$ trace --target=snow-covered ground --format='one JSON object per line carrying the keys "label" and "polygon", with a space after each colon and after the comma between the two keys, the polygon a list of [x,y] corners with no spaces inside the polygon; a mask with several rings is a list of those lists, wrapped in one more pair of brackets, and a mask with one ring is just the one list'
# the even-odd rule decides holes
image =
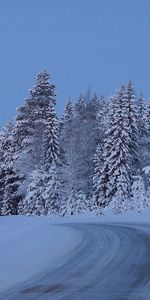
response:
{"label": "snow-covered ground", "polygon": [[7,217],[0,217],[0,293],[4,290],[8,289],[12,286],[19,285],[20,283],[33,277],[38,277],[39,274],[46,271],[50,267],[52,268],[57,266],[60,262],[63,263],[62,259],[68,252],[68,256],[71,251],[78,243],[80,239],[80,235],[74,230],[70,228],[54,225],[51,223],[58,223],[58,218],[52,222],[49,217],[35,217],[13,216],[9,216]]}
{"label": "snow-covered ground", "polygon": [[[149,248],[148,240],[150,233],[149,225],[150,223],[150,215],[149,210],[142,213],[128,213],[124,215],[113,215],[109,210],[105,216],[99,215],[94,215],[94,213],[68,217],[64,218],[11,216],[0,218],[0,299],[4,300],[9,299],[13,300],[30,299],[28,292],[31,288],[26,289],[27,294],[20,294],[20,290],[24,291],[26,287],[34,286],[34,282],[39,282],[34,299],[38,299],[38,292],[45,291],[45,287],[40,287],[42,279],[45,285],[45,278],[47,273],[47,280],[52,277],[55,284],[58,280],[64,284],[66,280],[70,283],[70,288],[63,291],[64,295],[72,295],[75,291],[75,284],[84,286],[85,282],[83,282],[85,266],[91,264],[87,268],[87,286],[91,281],[88,274],[89,272],[94,286],[97,272],[106,279],[106,286],[108,283],[107,278],[108,268],[112,272],[110,261],[113,255],[114,265],[119,266],[118,271],[116,266],[116,281],[111,284],[109,298],[115,285],[122,284],[119,280],[122,269],[125,259],[127,271],[131,272],[130,268],[133,262],[128,259],[131,246],[133,247],[133,251],[136,251],[136,246],[137,241],[141,250],[141,262],[138,257],[135,265],[133,275],[130,281],[134,281],[138,273],[139,264],[141,264],[141,269],[145,265],[145,261],[149,260],[149,255],[147,251],[147,244]],[[146,288],[142,280],[149,280],[149,272],[146,278],[141,277],[139,286],[141,294],[145,288],[145,295],[149,294],[149,288]],[[97,287],[101,292],[107,291],[101,281]],[[89,290],[89,295],[86,290],[86,299],[91,299],[92,290]],[[127,280],[128,276],[124,277],[129,291],[131,287]],[[49,294],[49,299],[55,299],[54,294]],[[80,274],[81,280],[76,278],[76,273]],[[105,262],[105,270],[104,275],[102,266]],[[126,229],[118,224],[115,223],[125,224]],[[99,294],[95,294],[95,299],[99,299]],[[117,224],[114,226],[107,226],[111,223]],[[59,266],[62,266],[62,272],[59,272]],[[120,260],[118,265],[118,253],[120,253],[119,258]],[[107,299],[104,294],[102,299]],[[81,299],[76,297],[71,299]],[[133,260],[135,256],[131,255]],[[56,292],[56,300],[58,294]],[[150,299],[146,297],[142,299]]]}
{"label": "snow-covered ground", "polygon": [[[59,223],[70,223],[70,222],[74,223],[78,222],[87,223],[103,222],[112,223],[128,223],[150,224],[150,208],[148,208],[139,213],[135,211],[129,211],[123,214],[114,214],[112,210],[110,209],[108,209],[104,210],[104,214],[97,214],[97,212],[95,212],[80,214],[68,217],[62,218],[59,219]],[[53,222],[55,222],[55,219],[53,219]]]}

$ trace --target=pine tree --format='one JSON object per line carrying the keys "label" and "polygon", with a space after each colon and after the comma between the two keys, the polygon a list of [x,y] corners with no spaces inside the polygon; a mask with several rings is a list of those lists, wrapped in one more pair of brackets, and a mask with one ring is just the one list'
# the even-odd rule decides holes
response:
{"label": "pine tree", "polygon": [[46,113],[45,128],[43,134],[43,167],[46,173],[45,180],[44,190],[45,208],[45,214],[58,213],[60,209],[60,203],[58,189],[58,172],[59,154],[60,156],[59,148],[59,144],[58,139],[59,135],[58,130],[58,124],[55,111],[55,106],[56,102],[55,101],[51,101],[49,108]]}
{"label": "pine tree", "polygon": [[50,169],[49,168],[53,162],[57,163],[59,155],[58,135],[58,124],[57,120],[54,106],[53,102],[52,102],[47,110],[46,115],[45,123],[45,127],[43,133],[43,146],[42,144],[43,152],[43,159],[42,157],[43,164],[46,169]]}
{"label": "pine tree", "polygon": [[138,150],[138,129],[137,125],[138,115],[136,102],[134,94],[134,88],[132,83],[130,79],[127,85],[123,98],[124,106],[124,115],[126,118],[126,127],[125,125],[123,126],[124,130],[126,129],[125,135],[123,140],[122,143],[123,145],[123,141],[126,148],[126,160],[127,162],[126,167],[121,175],[120,179],[124,184],[121,183],[121,188],[118,186],[120,186],[120,182],[118,183],[117,188],[117,193],[115,193],[118,198],[118,194],[120,199],[124,201],[128,198],[129,199],[131,199],[131,185],[133,180],[133,176],[137,171],[137,167],[139,163]]}
{"label": "pine tree", "polygon": [[140,168],[140,174],[142,177],[144,181],[145,186],[145,190],[148,191],[150,186],[150,175],[149,171],[150,165],[150,101],[144,102],[144,101],[143,97],[139,97],[142,98],[140,102],[142,102],[142,109],[139,109],[138,121],[139,137],[139,148]]}
{"label": "pine tree", "polygon": [[[68,194],[66,198],[63,198],[64,201],[62,201],[61,210],[62,217],[63,216],[69,216],[71,215],[83,213],[90,210],[88,206],[89,205],[89,201],[86,198],[85,193],[84,195],[82,191],[79,191],[78,193],[74,190],[72,188],[72,191]],[[91,206],[90,207],[91,209]]]}
{"label": "pine tree", "polygon": [[55,162],[53,162],[48,170],[48,172],[45,172],[44,182],[43,185],[44,190],[43,195],[45,206],[44,214],[48,215],[52,214],[56,214],[60,212],[60,202],[58,190],[59,188],[57,172],[57,166]]}
{"label": "pine tree", "polygon": [[93,183],[94,197],[97,204],[97,201],[99,197],[99,179],[101,175],[101,171],[103,166],[103,156],[102,158],[103,153],[103,149],[101,144],[98,144],[96,151],[95,155],[94,153],[94,158],[93,160],[95,168],[94,170]]}
{"label": "pine tree", "polygon": [[143,168],[149,164],[150,158],[149,152],[150,148],[150,142],[148,134],[148,128],[147,117],[146,106],[143,95],[141,94],[138,100],[138,125],[139,143],[139,163],[140,175],[141,173]]}
{"label": "pine tree", "polygon": [[61,213],[63,217],[66,216],[70,216],[75,214],[75,212],[76,202],[78,198],[77,197],[77,192],[76,194],[75,190],[72,189],[70,193],[71,194],[67,194],[65,199],[65,197],[63,197],[63,200],[61,204]]}
{"label": "pine tree", "polygon": [[71,98],[69,98],[65,109],[64,120],[65,118],[65,124],[72,123],[74,115],[74,107],[72,103]]}
{"label": "pine tree", "polygon": [[[93,180],[94,186],[94,201],[96,202],[96,206],[99,208],[100,207],[104,207],[108,205],[110,201],[109,196],[109,156],[111,151],[112,143],[112,134],[111,132],[114,118],[114,114],[115,110],[114,111],[115,103],[115,96],[109,99],[109,106],[107,119],[107,123],[104,141],[103,142],[103,151],[102,160],[101,160],[100,155],[100,149],[97,149],[97,150],[99,154],[98,157],[96,152],[95,171],[95,172]],[[102,161],[103,161],[103,165],[102,168],[99,168],[100,161]]]}
{"label": "pine tree", "polygon": [[95,205],[98,205],[99,207],[99,203],[100,187],[99,188],[100,183],[99,180],[101,173],[104,161],[103,160],[104,142],[106,128],[107,123],[106,122],[106,103],[105,103],[103,95],[102,95],[99,101],[98,112],[97,111],[98,133],[99,140],[93,160],[94,164],[93,186],[94,196],[94,202],[96,201]]}
{"label": "pine tree", "polygon": [[45,202],[43,197],[44,189],[44,175],[41,169],[36,169],[38,170],[34,170],[30,176],[30,183],[28,187],[26,196],[23,200],[19,205],[19,214],[30,215],[40,215],[44,214],[45,208]]}
{"label": "pine tree", "polygon": [[[17,123],[15,136],[20,138],[18,138],[20,145],[20,149],[21,149],[18,161],[18,167],[23,169],[26,180],[23,184],[22,190],[29,185],[28,190],[24,192],[25,198],[23,201],[22,206],[20,203],[20,210],[24,211],[24,205],[26,206],[30,197],[28,193],[32,195],[32,188],[33,190],[32,182],[30,182],[30,178],[33,177],[33,184],[34,186],[34,181],[38,180],[39,176],[42,172],[47,172],[44,178],[48,178],[51,168],[54,163],[57,165],[58,158],[59,154],[58,137],[58,124],[56,115],[55,110],[56,101],[54,92],[55,86],[49,82],[50,76],[46,71],[38,74],[37,77],[35,86],[30,92],[30,96],[26,101],[24,105],[19,108],[19,114],[17,117]],[[38,196],[38,201],[43,202],[43,196],[42,194]],[[34,211],[35,215],[39,210],[39,203],[36,211],[36,205]],[[34,172],[38,174],[38,175],[34,177]],[[40,188],[41,193],[46,192],[41,189]],[[39,190],[37,186],[37,193],[39,193]],[[48,188],[44,186],[45,190]],[[49,212],[49,208],[44,208],[48,210]],[[25,209],[26,213],[27,211],[26,207]],[[32,210],[30,208],[30,213]],[[36,194],[36,191],[33,192]]]}
{"label": "pine tree", "polygon": [[1,178],[0,182],[1,188],[1,194],[2,198],[1,207],[1,215],[17,214],[18,204],[20,200],[21,202],[21,196],[19,192],[19,189],[23,178],[16,168],[15,165],[15,159],[16,159],[15,155],[14,134],[14,126],[12,122],[10,122],[4,127],[3,132],[1,138],[1,171],[0,169]]}
{"label": "pine tree", "polygon": [[84,121],[86,117],[86,107],[87,107],[85,99],[83,95],[81,94],[78,100],[75,104],[75,106],[76,118],[77,116],[80,121]]}
{"label": "pine tree", "polygon": [[77,214],[83,213],[89,210],[88,205],[89,200],[88,202],[85,195],[86,194],[81,193],[83,192],[81,191],[80,190],[77,196],[76,203],[75,202],[76,206],[75,204],[75,210]]}
{"label": "pine tree", "polygon": [[104,133],[107,125],[107,113],[106,115],[107,108],[106,103],[104,99],[104,97],[102,94],[101,96],[98,103],[98,108],[97,117],[99,130],[101,141],[104,137]]}
{"label": "pine tree", "polygon": [[47,111],[49,110],[51,103],[55,104],[55,99],[54,90],[55,86],[49,83],[50,75],[45,71],[38,74],[36,80],[35,86],[30,92],[29,96],[25,102],[23,106],[19,107],[18,114],[16,118],[16,122],[15,139],[17,141],[18,145],[19,152],[21,153],[19,157],[23,165],[26,160],[30,162],[30,173],[35,169],[40,166],[41,161],[42,157],[41,158],[42,149],[43,133],[46,125],[45,124],[47,117]]}
{"label": "pine tree", "polygon": [[15,170],[14,170],[12,165],[12,167],[8,166],[10,167],[5,170],[5,186],[3,199],[2,203],[2,207],[1,211],[2,215],[17,215],[18,213],[18,205],[21,200],[21,196],[18,191],[19,190],[21,178],[19,174],[17,174]]}
{"label": "pine tree", "polygon": [[138,115],[137,102],[134,95],[134,88],[133,84],[131,80],[130,79],[127,85],[126,90],[124,97],[124,101],[126,104],[126,108],[128,115],[128,129],[130,136],[130,140],[129,147],[131,160],[130,165],[132,174],[135,175],[137,174],[137,171],[139,163],[139,159],[138,152],[139,154],[138,141],[138,124],[137,119],[138,121]]}
{"label": "pine tree", "polygon": [[134,177],[134,181],[131,188],[132,196],[133,200],[132,201],[132,209],[133,209],[139,212],[143,211],[148,205],[147,196],[146,194],[144,181],[142,177],[142,176],[139,175]]}
{"label": "pine tree", "polygon": [[74,107],[71,101],[71,99],[69,99],[66,106],[64,113],[63,122],[64,120],[63,128],[60,139],[61,159],[61,163],[59,167],[59,176],[61,184],[59,190],[61,197],[62,214],[67,214],[68,208],[69,206],[68,201],[71,201],[70,194],[74,194],[76,189],[76,175],[75,171],[76,167],[76,162],[77,156],[75,143],[76,143],[75,129],[74,120],[75,116],[74,115]]}
{"label": "pine tree", "polygon": [[146,110],[146,120],[147,124],[148,134],[150,134],[150,100],[147,101]]}
{"label": "pine tree", "polygon": [[124,201],[128,198],[130,198],[130,164],[129,166],[130,158],[130,153],[129,148],[130,136],[128,131],[129,121],[128,117],[128,113],[126,109],[126,104],[124,100],[125,91],[125,87],[122,86],[117,95],[112,99],[110,103],[109,120],[108,129],[106,133],[106,137],[104,143],[104,155],[103,153],[104,165],[101,174],[97,180],[97,189],[96,193],[98,206],[105,206],[111,201],[114,196],[120,199],[120,203]]}

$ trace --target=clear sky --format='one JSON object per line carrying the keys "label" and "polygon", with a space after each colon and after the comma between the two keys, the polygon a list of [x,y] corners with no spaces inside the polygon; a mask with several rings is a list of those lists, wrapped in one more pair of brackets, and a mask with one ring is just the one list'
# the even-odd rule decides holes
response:
{"label": "clear sky", "polygon": [[97,91],[98,95],[102,93],[106,96],[113,94],[116,89],[130,78],[135,82],[136,94],[143,90],[146,99],[150,96],[150,0],[38,0],[0,0],[0,90],[0,123],[2,124],[16,115],[16,107],[22,104],[28,94],[28,90],[33,86],[36,73],[45,69],[51,73],[53,82],[56,86],[57,100],[58,105],[57,109],[59,113],[62,112],[67,98],[71,96],[74,101],[81,92],[85,92],[89,87],[92,92]]}

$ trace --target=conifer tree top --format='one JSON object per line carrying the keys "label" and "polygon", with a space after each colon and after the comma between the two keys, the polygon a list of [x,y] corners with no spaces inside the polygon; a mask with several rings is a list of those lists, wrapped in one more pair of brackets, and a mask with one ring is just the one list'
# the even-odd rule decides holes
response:
{"label": "conifer tree top", "polygon": [[49,73],[46,71],[42,72],[37,74],[35,87],[30,91],[30,93],[32,97],[37,96],[42,96],[53,97],[51,98],[55,97],[54,91],[55,89],[55,85],[51,84],[50,83],[50,78],[51,78]]}

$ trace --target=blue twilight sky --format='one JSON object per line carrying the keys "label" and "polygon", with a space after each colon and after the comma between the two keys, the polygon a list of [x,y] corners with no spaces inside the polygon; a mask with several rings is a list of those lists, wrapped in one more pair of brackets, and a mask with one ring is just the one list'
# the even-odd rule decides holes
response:
{"label": "blue twilight sky", "polygon": [[0,3],[0,114],[0,123],[2,124],[16,115],[16,106],[21,105],[28,94],[28,90],[33,86],[36,73],[45,69],[51,73],[53,82],[56,86],[57,100],[58,105],[57,109],[60,114],[63,110],[66,100],[70,95],[74,101],[79,96],[80,92],[85,92],[89,87],[91,91],[110,96],[121,84],[132,78],[135,84],[136,94],[143,90],[146,99],[150,96],[150,0],[103,0],[1,0]]}

